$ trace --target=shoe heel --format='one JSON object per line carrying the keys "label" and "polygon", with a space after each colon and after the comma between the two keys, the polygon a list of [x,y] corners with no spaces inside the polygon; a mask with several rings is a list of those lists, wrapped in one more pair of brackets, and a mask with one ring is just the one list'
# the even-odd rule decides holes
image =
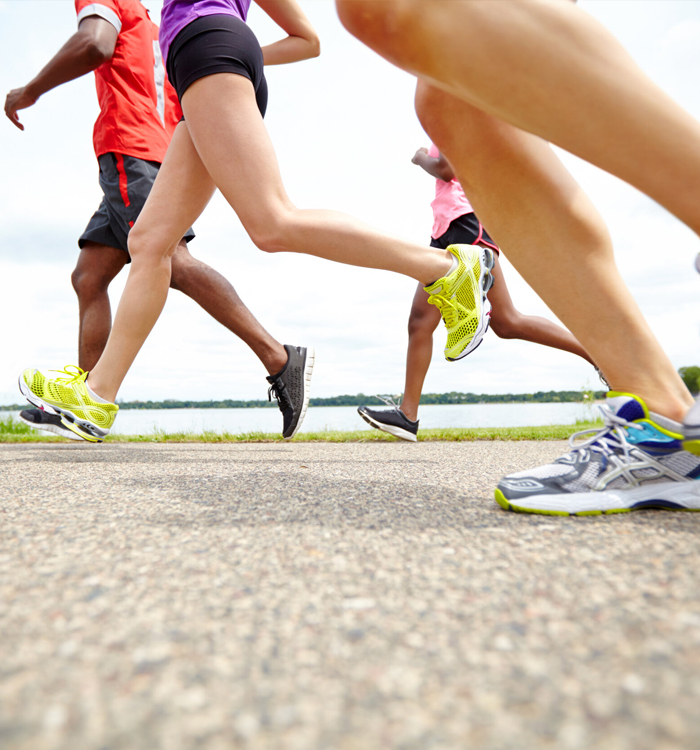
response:
{"label": "shoe heel", "polygon": [[489,272],[494,268],[495,262],[494,252],[491,248],[487,247],[481,247],[482,252],[483,254],[482,259],[483,265],[487,268]]}

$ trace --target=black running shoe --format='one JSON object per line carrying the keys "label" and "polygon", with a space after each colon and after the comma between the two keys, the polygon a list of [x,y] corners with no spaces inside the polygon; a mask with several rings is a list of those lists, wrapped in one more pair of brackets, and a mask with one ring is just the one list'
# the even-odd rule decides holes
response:
{"label": "black running shoe", "polygon": [[19,416],[20,420],[31,427],[42,430],[47,431],[72,440],[82,440],[79,436],[66,428],[63,424],[59,415],[53,415],[39,409],[30,409],[21,411]]}
{"label": "black running shoe", "polygon": [[273,376],[268,376],[267,381],[272,384],[268,390],[269,401],[274,393],[283,416],[283,437],[290,440],[297,432],[301,426],[307,410],[310,392],[310,384],[315,358],[314,348],[296,347],[283,345],[288,354],[288,362],[280,372]]}
{"label": "black running shoe", "polygon": [[411,421],[406,416],[391,398],[387,398],[376,396],[392,408],[385,410],[379,410],[371,409],[366,406],[362,406],[358,408],[358,412],[363,419],[373,427],[380,430],[407,441],[417,441],[417,436],[419,421]]}

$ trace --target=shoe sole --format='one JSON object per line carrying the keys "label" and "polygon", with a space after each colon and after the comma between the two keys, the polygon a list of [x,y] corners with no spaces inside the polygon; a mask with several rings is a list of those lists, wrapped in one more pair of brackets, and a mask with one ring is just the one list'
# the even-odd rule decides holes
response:
{"label": "shoe sole", "polygon": [[377,421],[367,414],[358,409],[358,413],[362,418],[365,421],[374,428],[406,441],[417,442],[417,435],[410,432],[399,427],[384,424]]}
{"label": "shoe sole", "polygon": [[82,439],[67,429],[62,429],[56,425],[46,424],[39,425],[24,418],[19,415],[19,420],[34,429],[53,433],[61,437],[77,441]]}
{"label": "shoe sole", "polygon": [[307,412],[310,395],[310,384],[315,361],[315,352],[314,348],[307,348],[306,357],[304,365],[303,381],[304,397],[302,410],[292,435],[283,439],[287,440],[291,440],[298,432],[303,422]]}
{"label": "shoe sole", "polygon": [[537,503],[537,507],[524,505],[528,498],[517,500],[508,500],[500,489],[495,489],[495,500],[504,510],[523,513],[562,516],[582,516],[621,513],[647,509],[700,512],[700,479],[684,482],[669,482],[619,491],[556,494],[540,496],[531,500]]}
{"label": "shoe sole", "polygon": [[491,305],[487,298],[487,295],[493,285],[494,281],[491,272],[495,264],[494,252],[491,248],[479,246],[481,254],[481,274],[477,284],[481,290],[481,313],[479,325],[471,341],[457,357],[450,357],[445,354],[445,360],[452,362],[459,361],[475,351],[481,344],[489,328],[490,322]]}
{"label": "shoe sole", "polygon": [[20,391],[29,403],[43,410],[50,414],[60,416],[63,425],[80,438],[89,442],[102,442],[109,433],[109,430],[105,431],[86,421],[81,419],[70,411],[49,403],[37,396],[26,384],[21,374],[18,381]]}

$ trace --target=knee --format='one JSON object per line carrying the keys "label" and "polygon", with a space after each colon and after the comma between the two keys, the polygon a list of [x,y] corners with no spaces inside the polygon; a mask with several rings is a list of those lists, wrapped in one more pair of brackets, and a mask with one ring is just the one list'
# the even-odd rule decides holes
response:
{"label": "knee", "polygon": [[111,278],[107,277],[96,268],[87,267],[79,264],[72,273],[71,277],[71,281],[73,288],[79,299],[89,299],[101,295],[107,291]]}
{"label": "knee", "polygon": [[443,115],[447,95],[439,89],[420,79],[417,83],[414,103],[417,116],[424,129],[434,142],[442,140],[440,136],[446,120]]}
{"label": "knee", "polygon": [[132,268],[159,266],[164,263],[169,264],[177,245],[168,248],[158,236],[151,233],[147,228],[141,229],[138,222],[130,231],[128,238],[128,249],[132,264]]}
{"label": "knee", "polygon": [[245,228],[256,247],[265,253],[291,252],[294,248],[293,237],[296,230],[296,224],[294,218],[295,209],[284,209],[276,212],[252,224],[248,224]]}
{"label": "knee", "polygon": [[137,264],[148,257],[149,244],[146,233],[140,230],[137,225],[130,231],[127,242],[128,249],[132,262]]}
{"label": "knee", "polygon": [[408,332],[409,338],[413,338],[417,337],[426,336],[432,337],[436,326],[430,315],[423,311],[412,310],[408,322]]}
{"label": "knee", "polygon": [[492,313],[490,327],[499,338],[506,339],[515,339],[520,338],[521,322],[523,316],[516,310],[510,311],[499,311]]}

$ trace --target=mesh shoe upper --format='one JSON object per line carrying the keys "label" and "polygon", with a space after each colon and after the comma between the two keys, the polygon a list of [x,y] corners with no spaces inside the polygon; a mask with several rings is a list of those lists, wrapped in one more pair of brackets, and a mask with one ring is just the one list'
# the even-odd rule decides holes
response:
{"label": "mesh shoe upper", "polygon": [[[498,488],[508,500],[544,495],[624,489],[662,482],[691,480],[700,476],[700,458],[681,449],[682,435],[656,423],[641,400],[629,394],[610,392],[607,403],[601,407],[605,424],[601,430],[586,430],[572,435],[569,441],[573,449],[550,464],[508,475],[499,483]],[[586,435],[591,436],[578,444],[574,441]]]}
{"label": "mesh shoe upper", "polygon": [[88,373],[76,367],[71,370],[56,371],[63,373],[66,377],[48,378],[38,370],[29,369],[25,370],[22,376],[25,384],[39,399],[61,412],[68,412],[77,419],[85,421],[95,425],[102,430],[109,430],[113,424],[119,408],[116,404],[97,402],[89,395],[85,381]]}
{"label": "mesh shoe upper", "polygon": [[488,276],[489,268],[482,267],[482,253],[484,249],[478,246],[464,245],[452,245],[447,248],[459,262],[455,271],[424,289],[430,294],[428,302],[438,307],[445,323],[448,335],[445,351],[446,358],[451,360],[458,359],[466,348],[475,349],[481,339],[475,341],[475,337],[486,332],[487,326],[484,326],[483,317],[490,313],[490,304],[485,299],[484,276]]}

